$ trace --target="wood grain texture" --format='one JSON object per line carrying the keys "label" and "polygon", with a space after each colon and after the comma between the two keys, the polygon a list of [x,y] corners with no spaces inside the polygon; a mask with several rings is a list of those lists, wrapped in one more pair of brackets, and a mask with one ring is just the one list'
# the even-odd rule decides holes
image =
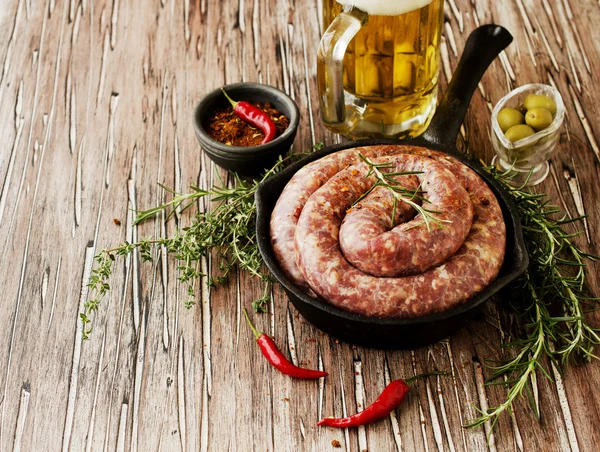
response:
{"label": "wood grain texture", "polygon": [[[0,245],[2,304],[0,312],[0,450],[262,451],[333,450],[332,440],[348,451],[475,450],[595,450],[600,442],[599,362],[570,367],[562,376],[554,369],[555,382],[540,377],[534,395],[543,415],[539,422],[521,399],[513,417],[503,416],[493,432],[486,428],[466,430],[460,426],[477,414],[473,406],[494,406],[503,400],[505,389],[482,385],[489,372],[484,363],[508,353],[499,345],[515,334],[515,319],[504,309],[502,300],[488,303],[484,313],[450,339],[413,351],[376,351],[337,342],[308,324],[288,302],[280,287],[273,288],[270,314],[254,317],[258,327],[272,335],[295,362],[329,370],[330,377],[323,382],[292,381],[269,366],[260,355],[240,312],[262,293],[260,285],[245,274],[234,274],[228,285],[214,289],[204,279],[194,287],[201,301],[189,312],[183,306],[187,290],[177,282],[176,264],[160,249],[153,264],[143,263],[137,254],[118,261],[109,293],[95,319],[92,339],[82,342],[78,314],[88,294],[86,284],[95,252],[149,235],[169,237],[190,219],[187,213],[134,226],[132,210],[151,207],[169,197],[156,182],[184,191],[192,184],[207,187],[228,176],[201,154],[190,122],[194,105],[205,93],[229,82],[258,81],[282,88],[299,103],[303,118],[293,150],[300,152],[321,141],[330,144],[340,140],[321,126],[316,95],[316,53],[322,22],[320,1],[268,0],[155,0],[3,0],[0,10]],[[552,159],[552,172],[541,188],[571,216],[588,215],[577,242],[584,250],[599,254],[600,202],[598,197],[600,108],[600,2],[585,0],[447,0],[444,25],[442,87],[451,75],[471,30],[489,21],[507,26],[516,41],[491,65],[475,93],[458,144],[488,162],[493,154],[489,140],[491,108],[508,90],[531,81],[552,84],[561,91],[568,112],[558,154]],[[314,426],[321,416],[351,414],[372,402],[390,380],[437,368],[450,369],[452,375],[417,382],[413,394],[386,420],[363,428],[341,431]],[[593,292],[600,295],[597,263],[586,268]],[[209,257],[201,265],[207,274],[217,271]],[[599,314],[589,314],[598,325]]]}

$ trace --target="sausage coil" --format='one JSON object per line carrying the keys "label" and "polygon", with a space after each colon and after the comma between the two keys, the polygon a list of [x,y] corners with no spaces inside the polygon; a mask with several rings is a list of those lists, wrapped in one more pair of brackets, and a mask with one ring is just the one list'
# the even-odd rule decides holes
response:
{"label": "sausage coil", "polygon": [[[271,216],[271,241],[276,257],[287,276],[308,292],[340,308],[367,316],[401,318],[421,316],[449,309],[464,302],[485,288],[497,275],[502,264],[505,248],[505,226],[498,203],[488,186],[471,169],[445,154],[414,146],[389,145],[355,148],[338,152],[311,163],[296,173],[281,194]],[[422,207],[432,212],[438,222],[428,224],[407,205],[394,208],[393,195],[387,187],[378,187],[370,191],[378,180],[360,156],[388,165],[391,172],[415,172],[417,176],[400,176],[396,179],[409,190],[421,189],[424,198]],[[368,191],[367,196],[355,204]]]}

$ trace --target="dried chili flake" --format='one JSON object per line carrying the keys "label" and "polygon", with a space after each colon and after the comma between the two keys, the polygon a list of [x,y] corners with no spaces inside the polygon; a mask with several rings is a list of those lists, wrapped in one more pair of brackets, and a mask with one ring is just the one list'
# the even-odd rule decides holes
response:
{"label": "dried chili flake", "polygon": [[[264,133],[259,129],[252,126],[238,117],[229,106],[215,110],[204,122],[203,127],[211,138],[227,145],[244,147],[260,145],[264,137]],[[251,103],[268,115],[273,121],[276,127],[276,137],[280,136],[289,126],[289,118],[288,118],[268,102],[264,103]]]}

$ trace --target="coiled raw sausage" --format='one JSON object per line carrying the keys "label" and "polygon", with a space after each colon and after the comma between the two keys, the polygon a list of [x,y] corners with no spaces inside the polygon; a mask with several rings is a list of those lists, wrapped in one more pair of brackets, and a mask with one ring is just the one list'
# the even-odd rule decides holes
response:
{"label": "coiled raw sausage", "polygon": [[[296,282],[308,287],[324,300],[343,309],[370,316],[399,318],[420,316],[449,309],[467,300],[486,287],[498,274],[504,257],[505,241],[505,227],[500,208],[493,194],[484,182],[469,168],[449,156],[423,148],[397,145],[357,148],[330,155],[305,167],[292,178],[282,193],[271,218],[272,245],[283,269]],[[340,246],[340,229],[348,207],[374,184],[365,163],[352,166],[360,160],[360,154],[369,158],[384,156],[382,161],[392,161],[402,165],[421,165],[421,169],[429,168],[441,177],[438,181],[430,180],[430,192],[439,191],[439,196],[429,202],[445,200],[440,210],[451,216],[452,231],[456,225],[458,232],[448,235],[445,228],[423,230],[412,240],[417,259],[403,259],[405,267],[400,273],[408,276],[381,277],[362,270],[348,261]],[[371,234],[371,254],[380,256],[371,261],[363,256],[357,261],[368,261],[366,267],[381,267],[382,262],[391,267],[393,252],[382,251],[387,241]],[[445,249],[457,249],[442,259],[436,251],[430,252],[425,237],[435,233]],[[391,219],[391,212],[380,201],[379,214]],[[389,275],[399,273],[396,269],[383,271]],[[359,221],[362,234],[369,228]],[[466,230],[464,241],[455,239]],[[452,201],[461,206],[452,211]],[[400,226],[409,232],[417,228]],[[426,179],[423,172],[416,177]],[[350,213],[364,210],[355,208]],[[416,217],[412,222],[423,222]],[[437,163],[426,164],[427,159]],[[372,193],[373,197],[386,195]],[[469,218],[469,210],[472,215],[472,224]],[[427,197],[435,198],[427,191]]]}

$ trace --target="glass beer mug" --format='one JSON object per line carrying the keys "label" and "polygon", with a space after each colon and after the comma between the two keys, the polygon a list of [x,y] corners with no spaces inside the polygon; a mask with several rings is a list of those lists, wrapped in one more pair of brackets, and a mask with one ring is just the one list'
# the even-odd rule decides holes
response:
{"label": "glass beer mug", "polygon": [[443,0],[323,0],[323,18],[325,26],[329,25],[323,35],[319,46],[317,68],[319,97],[323,121],[331,131],[355,138],[368,137],[415,137],[425,131],[435,111],[437,96],[437,86],[440,63],[440,43],[443,20]]}

